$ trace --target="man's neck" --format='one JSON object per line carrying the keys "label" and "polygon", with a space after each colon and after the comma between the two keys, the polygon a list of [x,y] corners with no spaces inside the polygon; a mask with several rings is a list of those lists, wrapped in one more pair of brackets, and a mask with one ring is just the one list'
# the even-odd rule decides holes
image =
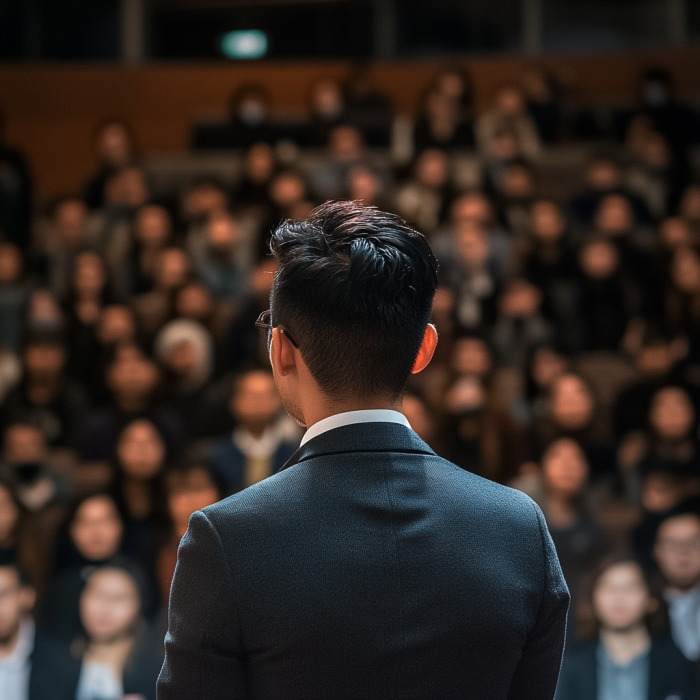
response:
{"label": "man's neck", "polygon": [[378,398],[364,401],[329,401],[321,402],[315,406],[311,406],[304,414],[304,420],[307,429],[316,423],[324,419],[334,415],[355,411],[366,410],[390,410],[402,412],[402,403],[401,398],[395,399],[384,399]]}
{"label": "man's neck", "polygon": [[601,641],[607,653],[616,664],[624,666],[637,657],[644,653],[649,648],[651,641],[649,633],[645,625],[642,623],[624,630],[601,629],[600,636]]}

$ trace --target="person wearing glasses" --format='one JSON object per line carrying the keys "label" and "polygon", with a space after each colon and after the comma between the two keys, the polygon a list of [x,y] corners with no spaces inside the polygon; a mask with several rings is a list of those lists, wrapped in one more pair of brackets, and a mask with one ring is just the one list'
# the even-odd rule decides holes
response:
{"label": "person wearing glasses", "polygon": [[180,546],[171,592],[165,660],[158,683],[158,700],[291,699],[466,698],[504,700],[553,698],[561,661],[569,596],[542,513],[528,496],[479,477],[438,457],[414,432],[400,409],[408,377],[428,366],[437,343],[437,332],[429,322],[437,283],[437,264],[426,239],[397,216],[354,202],[328,202],[312,212],[306,221],[284,221],[272,235],[271,247],[280,264],[271,294],[271,311],[257,321],[266,335],[274,378],[285,409],[306,431],[299,448],[281,471],[193,515]]}

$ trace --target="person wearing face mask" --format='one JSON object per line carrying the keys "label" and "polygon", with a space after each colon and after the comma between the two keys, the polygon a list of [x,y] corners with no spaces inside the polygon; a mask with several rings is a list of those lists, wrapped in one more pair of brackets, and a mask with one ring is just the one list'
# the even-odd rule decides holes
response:
{"label": "person wearing face mask", "polygon": [[155,686],[162,655],[162,646],[156,643],[144,622],[142,612],[148,593],[139,572],[124,564],[107,564],[91,573],[80,596],[80,617],[84,633],[75,637],[71,645],[57,645],[44,640],[35,647],[29,686],[29,700],[155,700]]}
{"label": "person wearing face mask", "polygon": [[239,88],[232,97],[230,117],[228,121],[221,123],[204,123],[195,125],[192,138],[192,145],[195,150],[247,148],[257,143],[273,143],[275,139],[275,131],[269,121],[270,103],[270,96],[262,86],[255,84],[248,84]]}

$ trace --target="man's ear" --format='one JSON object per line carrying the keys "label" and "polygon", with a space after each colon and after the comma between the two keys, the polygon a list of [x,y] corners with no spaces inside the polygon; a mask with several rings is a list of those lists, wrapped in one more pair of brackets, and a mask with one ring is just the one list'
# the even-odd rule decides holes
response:
{"label": "man's ear", "polygon": [[412,370],[412,374],[418,373],[427,367],[432,358],[436,348],[438,340],[437,330],[433,324],[428,324],[417,356]]}
{"label": "man's ear", "polygon": [[272,329],[272,334],[270,348],[270,360],[274,373],[280,376],[285,376],[296,369],[296,350],[287,336],[281,332],[280,328],[276,327]]}

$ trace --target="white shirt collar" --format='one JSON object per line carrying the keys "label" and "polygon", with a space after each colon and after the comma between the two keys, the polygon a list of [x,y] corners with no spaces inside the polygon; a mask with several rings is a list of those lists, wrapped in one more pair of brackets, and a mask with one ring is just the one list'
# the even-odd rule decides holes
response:
{"label": "white shirt collar", "polygon": [[396,423],[411,429],[410,423],[402,413],[393,410],[385,409],[376,409],[374,410],[360,410],[341,413],[330,416],[319,421],[308,428],[301,441],[301,445],[318,436],[325,432],[344,426],[362,423],[373,423],[377,422],[392,423]]}

